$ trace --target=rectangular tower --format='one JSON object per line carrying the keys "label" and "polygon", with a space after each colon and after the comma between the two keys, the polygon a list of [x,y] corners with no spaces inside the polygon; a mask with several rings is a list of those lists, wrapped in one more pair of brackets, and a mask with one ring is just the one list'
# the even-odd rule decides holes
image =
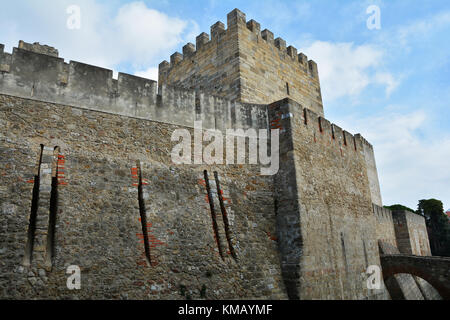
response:
{"label": "rectangular tower", "polygon": [[192,89],[205,90],[215,95],[242,102],[261,104],[268,104],[288,97],[298,102],[307,108],[322,116],[324,115],[317,65],[314,61],[310,60],[302,53],[297,54],[297,49],[292,46],[286,47],[286,42],[280,38],[274,39],[273,33],[266,29],[262,31],[259,23],[253,20],[247,22],[245,14],[235,9],[228,14],[227,19],[228,28],[220,21],[211,26],[211,39],[207,33],[200,34],[196,40],[196,46],[190,43],[186,44],[183,48],[183,54],[177,52],[172,55],[169,62],[163,61],[159,66],[159,85],[167,84]]}

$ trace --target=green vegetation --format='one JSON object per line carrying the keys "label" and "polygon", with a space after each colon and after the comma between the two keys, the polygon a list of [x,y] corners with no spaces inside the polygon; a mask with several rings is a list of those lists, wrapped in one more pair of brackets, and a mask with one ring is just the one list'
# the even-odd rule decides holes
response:
{"label": "green vegetation", "polygon": [[426,222],[429,235],[430,244],[432,255],[441,256],[450,256],[450,224],[447,217],[444,212],[443,205],[440,200],[432,199],[420,200],[418,206],[416,213],[424,215]]}
{"label": "green vegetation", "polygon": [[400,211],[404,210],[408,211],[413,212],[415,213],[416,212],[412,209],[408,207],[404,206],[400,204],[393,204],[395,205],[387,206],[383,206],[386,208],[391,210],[392,211]]}

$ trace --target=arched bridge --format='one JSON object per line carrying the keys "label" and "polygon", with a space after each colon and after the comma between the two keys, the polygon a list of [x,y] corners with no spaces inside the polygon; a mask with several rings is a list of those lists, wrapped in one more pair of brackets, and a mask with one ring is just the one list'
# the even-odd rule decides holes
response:
{"label": "arched bridge", "polygon": [[431,284],[439,293],[443,299],[450,300],[450,258],[433,256],[416,256],[410,255],[396,254],[394,255],[381,255],[381,265],[384,279],[387,279],[394,274],[405,273],[414,275],[422,278]]}

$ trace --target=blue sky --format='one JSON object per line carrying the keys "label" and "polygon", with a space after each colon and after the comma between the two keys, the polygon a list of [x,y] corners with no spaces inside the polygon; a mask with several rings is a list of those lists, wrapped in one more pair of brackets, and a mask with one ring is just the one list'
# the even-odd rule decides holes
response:
{"label": "blue sky", "polygon": [[[261,24],[262,29],[266,28],[303,52],[318,63],[325,113],[328,119],[353,133],[361,132],[374,146],[384,204],[400,203],[416,209],[418,199],[433,198],[442,199],[445,208],[450,208],[450,7],[448,0],[421,1],[417,0],[363,1],[318,0],[292,1],[273,0],[243,1],[194,0],[189,1],[59,0],[24,1],[4,2],[0,14],[0,40],[9,52],[21,40],[44,43],[59,48],[60,56],[68,60],[76,60],[120,71],[156,79],[157,65],[188,42],[195,42],[195,37],[203,31],[209,33],[210,26],[220,20],[226,24],[226,14],[236,7]],[[379,6],[381,14],[381,29],[368,30],[366,23],[370,15],[365,10],[371,5]],[[81,11],[81,28],[72,30],[67,27],[69,5],[78,5]]]}

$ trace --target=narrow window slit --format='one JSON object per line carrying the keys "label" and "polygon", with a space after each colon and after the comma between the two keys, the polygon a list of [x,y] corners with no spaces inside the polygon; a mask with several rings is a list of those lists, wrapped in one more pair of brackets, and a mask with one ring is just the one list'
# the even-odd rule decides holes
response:
{"label": "narrow window slit", "polygon": [[36,226],[36,222],[38,206],[39,198],[40,174],[40,169],[42,160],[42,156],[44,145],[40,144],[40,150],[38,158],[37,166],[37,170],[36,174],[34,178],[34,184],[33,188],[32,197],[31,209],[28,228],[27,235],[27,242],[25,248],[25,254],[23,264],[27,266],[31,265],[35,236]]}
{"label": "narrow window slit", "polygon": [[353,138],[354,146],[354,150],[357,151],[356,140],[354,136]]}
{"label": "narrow window slit", "polygon": [[220,204],[223,219],[225,231],[226,236],[229,249],[229,250],[231,254],[235,260],[237,258],[231,239],[229,223],[227,212],[225,207],[221,187],[220,189],[220,184],[217,171],[214,171],[214,175],[216,183],[217,188],[217,192]]}
{"label": "narrow window slit", "polygon": [[341,244],[342,250],[343,260],[345,267],[346,274],[348,274],[349,270],[348,271],[348,266],[346,250],[345,243],[344,235],[341,231],[340,237],[341,235]]}
{"label": "narrow window slit", "polygon": [[304,120],[304,124],[307,125],[308,121],[307,116],[307,112],[305,107],[303,110]]}
{"label": "narrow window slit", "polygon": [[223,260],[223,254],[222,249],[220,243],[220,239],[218,231],[218,227],[216,217],[214,205],[214,201],[212,196],[209,181],[208,174],[207,170],[204,170],[204,176],[206,188],[207,192],[208,200],[210,207],[212,221],[215,240],[219,251],[219,254]]}
{"label": "narrow window slit", "polygon": [[288,82],[286,82],[286,89],[287,95],[290,95],[289,86]]}
{"label": "narrow window slit", "polygon": [[345,131],[343,134],[343,140],[344,146],[347,146],[347,141]]}
{"label": "narrow window slit", "polygon": [[59,151],[59,147],[54,147],[54,160],[52,166],[52,173],[51,192],[50,199],[49,218],[46,247],[46,266],[51,267],[53,258],[55,253],[55,240],[56,222],[58,206],[58,188],[57,190],[58,182],[58,167],[57,163],[60,150]]}
{"label": "narrow window slit", "polygon": [[318,119],[319,130],[322,134],[323,130],[321,122],[321,117],[318,118]]}
{"label": "narrow window slit", "polygon": [[363,245],[364,256],[365,260],[366,268],[369,266],[368,261],[367,251],[366,248],[365,241],[366,240],[362,239]]}
{"label": "narrow window slit", "polygon": [[197,90],[195,93],[195,109],[196,115],[200,115],[201,113],[200,95],[200,94]]}
{"label": "narrow window slit", "polygon": [[140,161],[137,161],[138,177],[139,180],[138,185],[138,194],[139,208],[141,225],[144,243],[144,247],[146,260],[148,265],[151,266],[151,259],[149,241],[147,225],[146,213],[145,204],[143,196],[142,172],[141,164]]}

